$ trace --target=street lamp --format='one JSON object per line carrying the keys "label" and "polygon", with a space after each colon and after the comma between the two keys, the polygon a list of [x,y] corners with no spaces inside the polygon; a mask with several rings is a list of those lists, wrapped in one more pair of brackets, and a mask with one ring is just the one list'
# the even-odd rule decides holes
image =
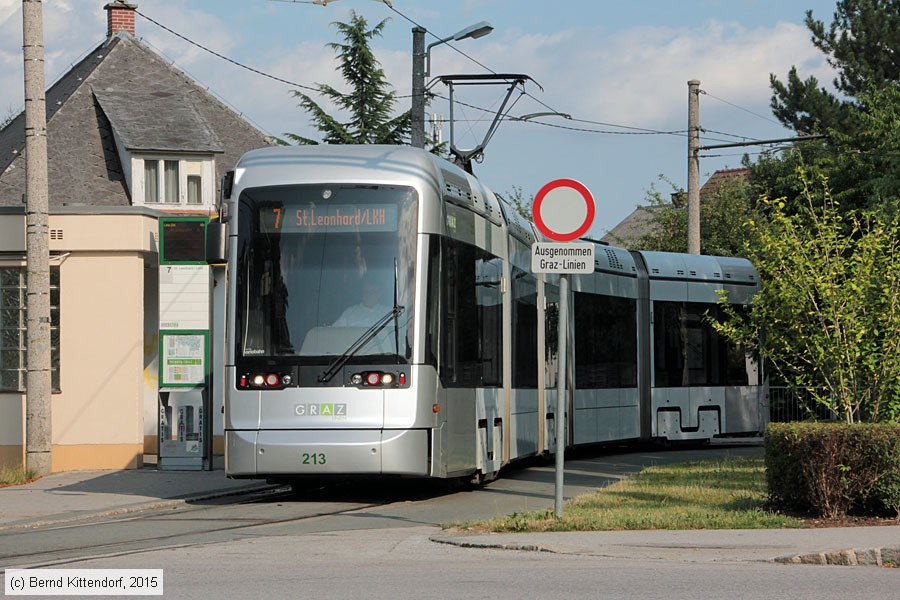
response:
{"label": "street lamp", "polygon": [[433,47],[450,41],[460,41],[466,39],[476,39],[487,35],[493,31],[493,27],[486,21],[482,21],[461,30],[451,36],[429,44],[426,50],[426,66],[424,74],[427,78],[430,74],[430,54]]}
{"label": "street lamp", "polygon": [[451,41],[458,41],[466,39],[476,39],[489,34],[494,29],[488,22],[482,21],[465,28],[446,38],[441,39],[425,47],[425,29],[417,26],[412,29],[413,37],[413,51],[411,128],[411,142],[413,147],[424,148],[425,128],[425,80],[430,74],[430,55],[432,47]]}

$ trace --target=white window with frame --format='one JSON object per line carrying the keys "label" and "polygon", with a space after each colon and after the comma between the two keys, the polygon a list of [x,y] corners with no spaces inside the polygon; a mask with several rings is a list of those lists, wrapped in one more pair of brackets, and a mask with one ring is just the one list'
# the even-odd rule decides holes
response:
{"label": "white window with frame", "polygon": [[158,205],[162,208],[180,206],[185,208],[202,207],[210,207],[214,205],[214,172],[215,166],[213,158],[184,158],[142,157],[136,159],[133,172],[143,175],[134,182],[134,194],[135,204]]}

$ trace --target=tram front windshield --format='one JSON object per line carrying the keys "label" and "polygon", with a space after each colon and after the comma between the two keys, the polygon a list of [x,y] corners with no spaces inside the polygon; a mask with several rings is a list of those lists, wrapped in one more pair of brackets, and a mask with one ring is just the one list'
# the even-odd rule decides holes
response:
{"label": "tram front windshield", "polygon": [[416,191],[404,186],[334,184],[266,187],[245,189],[239,197],[237,265],[236,357],[281,357],[297,364],[326,364],[341,355],[373,325],[391,312],[395,304],[403,308],[398,318],[391,318],[376,336],[354,354],[353,362],[406,362],[411,358],[417,209]]}

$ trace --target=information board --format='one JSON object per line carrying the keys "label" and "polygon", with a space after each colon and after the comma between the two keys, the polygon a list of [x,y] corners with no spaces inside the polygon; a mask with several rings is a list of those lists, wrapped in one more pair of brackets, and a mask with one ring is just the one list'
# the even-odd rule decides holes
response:
{"label": "information board", "polygon": [[208,332],[202,331],[160,331],[160,387],[194,387],[206,385],[208,348]]}
{"label": "information board", "polygon": [[159,276],[159,321],[161,330],[210,330],[210,268],[205,265],[189,265],[161,265]]}
{"label": "information board", "polygon": [[162,217],[160,221],[160,264],[206,264],[206,230],[208,219],[201,217],[187,217],[168,218]]}

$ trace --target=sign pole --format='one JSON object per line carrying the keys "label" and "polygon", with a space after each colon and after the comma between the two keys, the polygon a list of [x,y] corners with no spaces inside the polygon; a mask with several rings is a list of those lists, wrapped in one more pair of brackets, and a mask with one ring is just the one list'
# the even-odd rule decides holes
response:
{"label": "sign pole", "polygon": [[[541,188],[535,197],[532,210],[535,225],[542,234],[555,242],[536,241],[532,246],[532,273],[560,273],[558,327],[557,405],[555,413],[556,435],[555,474],[555,514],[557,519],[563,518],[564,469],[567,426],[566,410],[567,406],[567,335],[569,324],[568,306],[569,274],[575,273],[592,274],[595,267],[595,250],[593,242],[575,242],[587,232],[593,221],[595,213],[595,202],[593,196],[586,186],[573,179],[562,178],[550,182]],[[544,212],[545,207],[553,207]]]}
{"label": "sign pole", "polygon": [[568,274],[561,274],[560,279],[560,298],[558,328],[558,364],[557,387],[556,428],[555,484],[555,514],[558,519],[563,517],[564,457],[567,427],[566,410],[567,405],[566,398],[567,340],[568,318],[568,290],[569,278]]}

